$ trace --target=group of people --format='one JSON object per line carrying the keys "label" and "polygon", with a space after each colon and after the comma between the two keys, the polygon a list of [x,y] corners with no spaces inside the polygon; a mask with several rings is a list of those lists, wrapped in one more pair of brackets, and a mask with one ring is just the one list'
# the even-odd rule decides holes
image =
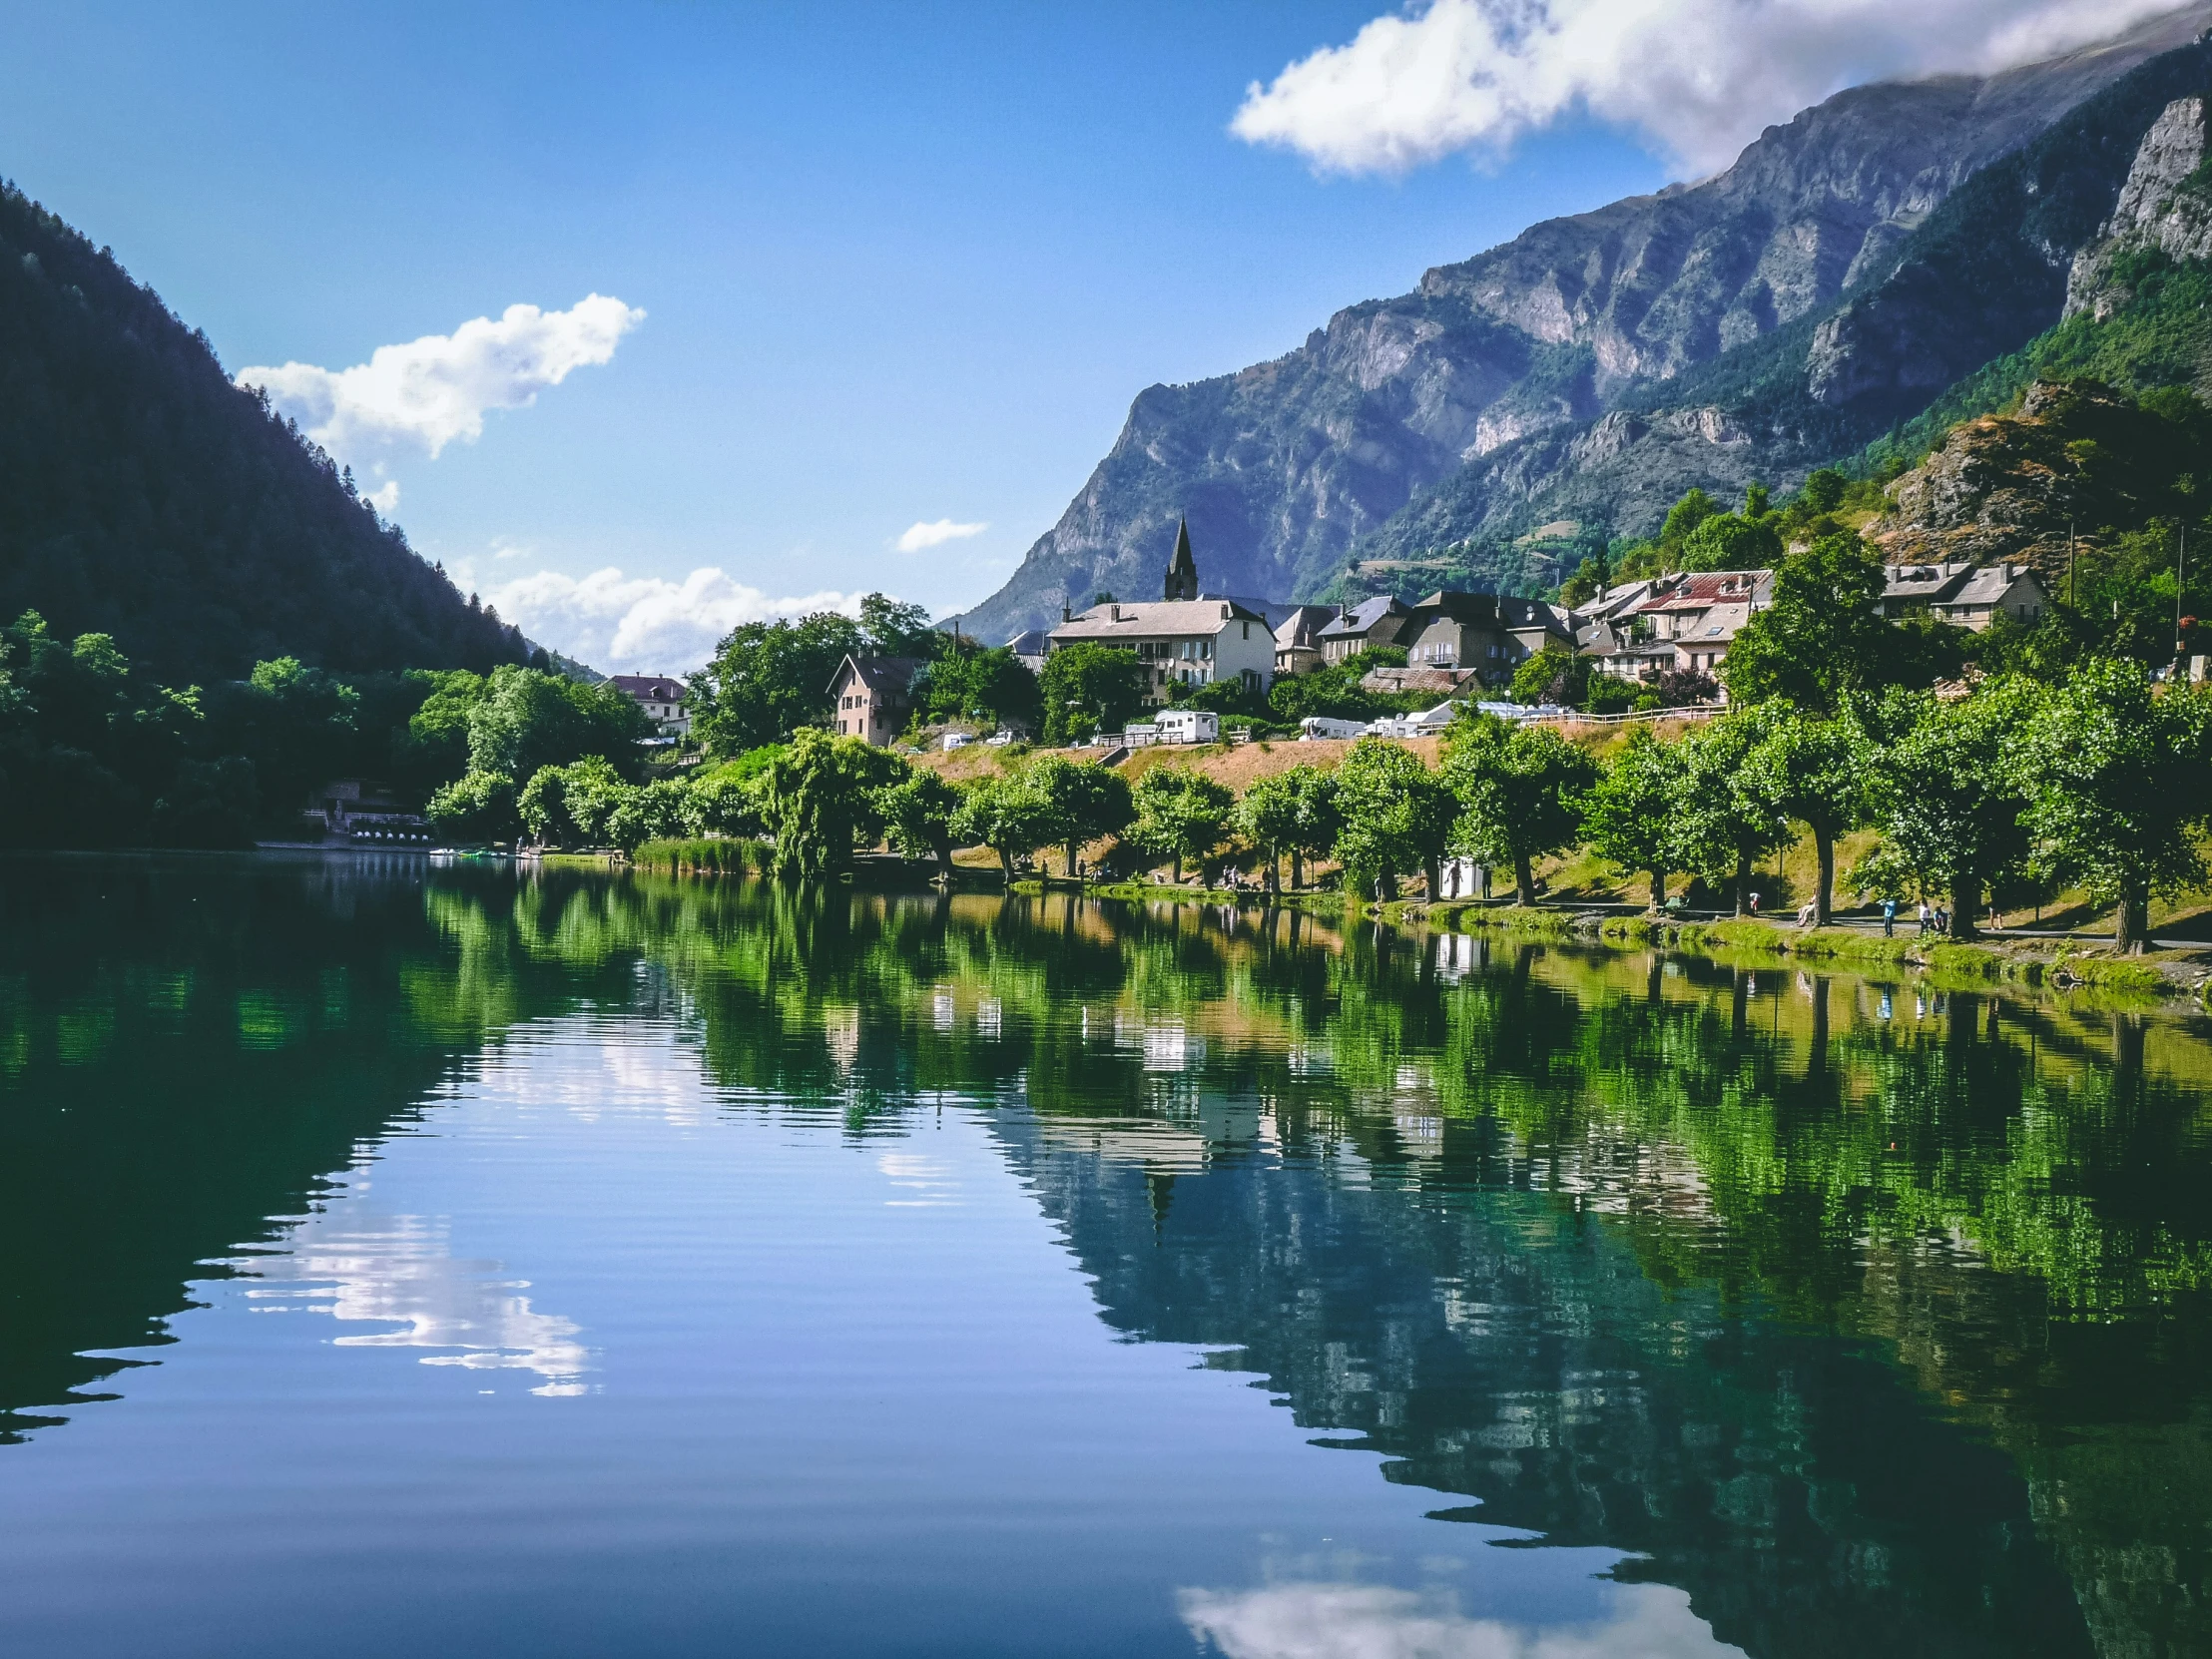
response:
{"label": "group of people", "polygon": [[[1918,934],[1924,936],[1934,933],[1940,935],[1948,931],[1950,916],[1945,907],[1923,898],[1917,906]],[[1885,898],[1883,908],[1884,930],[1886,936],[1894,936],[1898,905],[1896,898]]]}

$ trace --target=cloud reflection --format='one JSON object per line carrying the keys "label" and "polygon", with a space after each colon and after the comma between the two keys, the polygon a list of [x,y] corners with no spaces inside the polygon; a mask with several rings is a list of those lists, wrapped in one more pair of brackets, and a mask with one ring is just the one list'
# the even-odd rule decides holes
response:
{"label": "cloud reflection", "polygon": [[592,1352],[577,1341],[582,1329],[565,1317],[537,1312],[524,1294],[529,1282],[499,1278],[501,1263],[454,1259],[444,1225],[423,1217],[399,1216],[371,1225],[343,1226],[317,1215],[303,1224],[283,1254],[243,1259],[234,1264],[266,1282],[246,1293],[267,1312],[301,1311],[329,1314],[340,1322],[390,1325],[392,1330],[338,1336],[335,1346],[359,1348],[415,1348],[445,1351],[422,1356],[420,1364],[480,1370],[521,1370],[545,1379],[531,1393],[548,1396],[584,1394]]}
{"label": "cloud reflection", "polygon": [[1676,1659],[1742,1653],[1715,1640],[1708,1625],[1691,1611],[1686,1593],[1666,1585],[1608,1586],[1609,1619],[1533,1628],[1460,1615],[1445,1597],[1386,1586],[1297,1582],[1238,1592],[1189,1588],[1179,1593],[1179,1611],[1194,1637],[1229,1659]]}

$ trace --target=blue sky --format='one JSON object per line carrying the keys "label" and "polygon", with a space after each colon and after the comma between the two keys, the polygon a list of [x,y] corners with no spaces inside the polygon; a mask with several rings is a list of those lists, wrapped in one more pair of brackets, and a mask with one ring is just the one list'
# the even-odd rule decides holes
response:
{"label": "blue sky", "polygon": [[[227,366],[363,364],[375,350],[528,304],[559,312],[596,292],[646,313],[596,360],[431,455],[403,444],[349,459],[388,490],[415,546],[511,604],[539,635],[611,667],[683,669],[745,607],[880,587],[945,613],[988,594],[1079,488],[1143,385],[1214,375],[1286,351],[1343,304],[1407,289],[1427,266],[1472,255],[1540,219],[1661,185],[1701,141],[1562,111],[1472,157],[1462,151],[1396,171],[1344,171],[1324,148],[1249,144],[1228,131],[1250,84],[1359,34],[1381,8],[1367,3],[731,7],[671,2],[625,6],[120,4],[9,8],[0,79],[0,172],[101,243],[213,339]],[[894,549],[908,526],[941,520],[989,528],[909,554]]]}

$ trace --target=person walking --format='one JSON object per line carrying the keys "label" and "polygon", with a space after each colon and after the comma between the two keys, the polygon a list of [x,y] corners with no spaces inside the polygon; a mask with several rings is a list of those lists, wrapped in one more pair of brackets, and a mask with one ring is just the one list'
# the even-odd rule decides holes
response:
{"label": "person walking", "polygon": [[1949,918],[1947,910],[1941,905],[1936,905],[1933,914],[1934,931],[1939,936],[1947,932],[1947,927]]}
{"label": "person walking", "polygon": [[1932,920],[1932,909],[1925,896],[1919,903],[1917,912],[1919,935],[1924,936],[1931,930]]}
{"label": "person walking", "polygon": [[1760,893],[1755,889],[1748,894],[1748,910],[1754,917],[1758,914],[1760,903]]}
{"label": "person walking", "polygon": [[1884,900],[1883,912],[1885,937],[1894,936],[1895,924],[1898,905],[1895,897],[1889,897]]}

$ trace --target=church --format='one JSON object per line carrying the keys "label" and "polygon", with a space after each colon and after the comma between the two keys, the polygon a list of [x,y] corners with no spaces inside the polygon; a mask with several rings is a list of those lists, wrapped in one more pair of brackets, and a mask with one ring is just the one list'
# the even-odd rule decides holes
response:
{"label": "church", "polygon": [[1078,614],[1064,608],[1062,624],[1049,633],[1049,649],[1056,650],[1078,643],[1097,643],[1134,650],[1145,670],[1147,706],[1163,705],[1195,687],[1237,678],[1254,692],[1264,692],[1274,676],[1275,639],[1268,614],[1241,601],[1201,596],[1199,575],[1186,521],[1180,522],[1163,581],[1163,599],[1157,603],[1107,601]]}

